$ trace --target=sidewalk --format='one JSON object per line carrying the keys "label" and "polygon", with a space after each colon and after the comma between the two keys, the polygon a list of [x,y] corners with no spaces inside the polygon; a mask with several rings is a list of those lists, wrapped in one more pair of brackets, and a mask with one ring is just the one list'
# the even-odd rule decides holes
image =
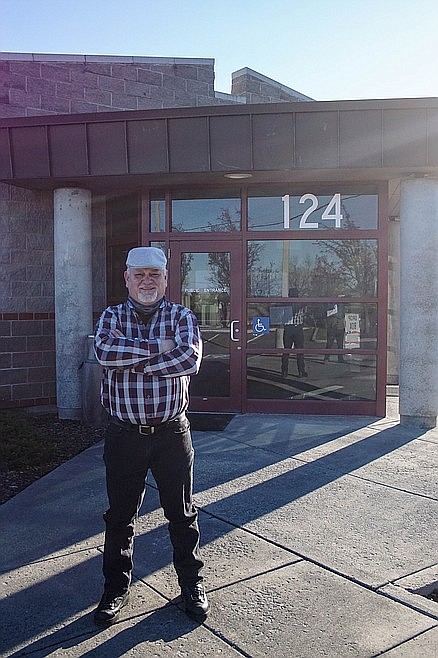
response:
{"label": "sidewalk", "polygon": [[399,427],[394,398],[389,398],[388,418],[261,415],[235,416],[223,432],[194,432],[196,501],[199,506],[206,584],[213,610],[202,626],[190,621],[179,608],[178,590],[171,564],[171,550],[154,483],[150,481],[137,530],[135,578],[129,605],[123,610],[120,622],[105,630],[94,627],[91,613],[101,595],[102,515],[106,504],[101,444],[92,447],[38,481],[0,507],[0,656],[88,656],[93,657],[144,656],[317,658],[324,655],[330,658],[386,656],[390,658],[436,658],[438,654],[438,604],[414,591],[423,588],[428,591],[438,579],[437,554],[437,431]]}

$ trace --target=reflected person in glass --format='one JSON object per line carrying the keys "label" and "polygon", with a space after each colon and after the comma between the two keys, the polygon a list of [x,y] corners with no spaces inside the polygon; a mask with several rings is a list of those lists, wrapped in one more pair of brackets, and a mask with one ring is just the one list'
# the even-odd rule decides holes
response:
{"label": "reflected person in glass", "polygon": [[[304,347],[304,318],[306,311],[306,306],[300,303],[293,302],[283,310],[283,323],[284,327],[283,342],[283,346],[288,349],[292,348],[301,349]],[[309,376],[305,369],[305,364],[304,355],[301,353],[297,355],[298,378]],[[287,353],[282,355],[282,375],[285,379],[288,375],[289,356]],[[297,286],[289,289],[289,298],[297,298],[299,294]]]}
{"label": "reflected person in glass", "polygon": [[[344,349],[345,321],[345,315],[344,304],[335,303],[330,305],[326,313],[327,318],[326,325],[327,330],[326,349],[332,349],[336,342],[336,349]],[[342,354],[338,354],[337,359],[339,363],[344,363],[344,358]],[[324,357],[324,364],[328,362],[331,359],[327,353]]]}

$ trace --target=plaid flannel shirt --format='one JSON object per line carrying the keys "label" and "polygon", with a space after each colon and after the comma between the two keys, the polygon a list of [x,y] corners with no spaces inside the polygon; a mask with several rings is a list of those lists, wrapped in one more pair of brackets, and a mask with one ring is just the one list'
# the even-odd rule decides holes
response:
{"label": "plaid flannel shirt", "polygon": [[[202,343],[196,317],[189,309],[164,299],[146,325],[142,322],[130,301],[106,309],[101,316],[95,333],[95,351],[98,362],[104,367],[101,391],[101,402],[110,415],[131,423],[154,425],[167,421],[187,409],[189,401],[189,391],[190,375],[198,373],[202,356]],[[176,347],[170,351],[159,353],[161,340],[168,338],[176,341]],[[123,338],[110,337],[110,331],[116,329],[123,333]]]}
{"label": "plaid flannel shirt", "polygon": [[301,307],[297,310],[295,307],[291,307],[284,311],[283,321],[285,325],[289,325],[300,326],[304,324],[304,316],[306,312],[306,307]]}

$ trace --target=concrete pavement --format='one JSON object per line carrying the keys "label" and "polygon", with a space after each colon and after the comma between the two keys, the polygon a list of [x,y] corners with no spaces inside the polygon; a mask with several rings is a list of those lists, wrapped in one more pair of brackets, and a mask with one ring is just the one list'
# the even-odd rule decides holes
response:
{"label": "concrete pavement", "polygon": [[38,481],[0,507],[0,656],[189,656],[316,658],[320,656],[341,657],[436,658],[438,654],[438,604],[418,593],[437,588],[437,454],[438,430],[399,427],[395,398],[389,399],[387,418],[260,415],[235,416],[223,432],[194,432],[196,500],[199,507],[206,585],[213,610],[202,626],[190,621],[180,609],[167,532],[153,480],[149,482],[137,530],[134,581],[130,603],[122,612],[120,623],[103,630],[93,625],[92,611],[101,595],[102,513],[106,506],[101,444],[92,447]]}

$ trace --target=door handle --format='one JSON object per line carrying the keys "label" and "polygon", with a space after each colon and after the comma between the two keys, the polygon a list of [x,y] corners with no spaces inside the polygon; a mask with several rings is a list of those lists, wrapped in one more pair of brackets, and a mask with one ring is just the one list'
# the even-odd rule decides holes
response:
{"label": "door handle", "polygon": [[238,320],[232,320],[230,324],[230,340],[236,342],[240,340],[240,338],[239,337],[235,337],[240,331],[239,327],[235,327],[236,323],[237,325],[241,322]]}

